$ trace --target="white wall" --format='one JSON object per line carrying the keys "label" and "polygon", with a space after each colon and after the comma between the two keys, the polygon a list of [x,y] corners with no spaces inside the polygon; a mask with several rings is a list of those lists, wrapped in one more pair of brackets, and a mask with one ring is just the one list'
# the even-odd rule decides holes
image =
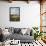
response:
{"label": "white wall", "polygon": [[[3,2],[0,1],[0,26],[3,27],[7,27],[5,26],[10,27],[23,27],[21,28],[26,27],[39,26],[40,26],[40,4],[39,3],[34,1],[33,3],[33,1],[28,4],[25,2],[17,2],[17,1],[13,3]],[[9,19],[9,7],[20,7],[20,22],[10,22]]]}

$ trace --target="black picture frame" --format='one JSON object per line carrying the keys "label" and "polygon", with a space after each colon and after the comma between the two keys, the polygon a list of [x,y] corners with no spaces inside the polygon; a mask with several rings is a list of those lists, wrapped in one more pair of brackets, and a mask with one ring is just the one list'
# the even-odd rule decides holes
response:
{"label": "black picture frame", "polygon": [[13,22],[17,21],[20,21],[20,7],[10,7],[9,9],[10,21],[15,21]]}

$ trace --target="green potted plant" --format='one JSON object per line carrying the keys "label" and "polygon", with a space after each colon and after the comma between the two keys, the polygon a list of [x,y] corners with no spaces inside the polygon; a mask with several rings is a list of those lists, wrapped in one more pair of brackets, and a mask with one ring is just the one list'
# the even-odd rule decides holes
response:
{"label": "green potted plant", "polygon": [[35,41],[38,36],[38,30],[37,32],[38,28],[39,27],[32,27],[35,32],[34,33],[34,39]]}
{"label": "green potted plant", "polygon": [[39,37],[40,38],[42,36],[42,32],[39,32],[38,28],[39,29],[38,27],[32,27],[35,32],[34,35],[34,40],[35,40]]}

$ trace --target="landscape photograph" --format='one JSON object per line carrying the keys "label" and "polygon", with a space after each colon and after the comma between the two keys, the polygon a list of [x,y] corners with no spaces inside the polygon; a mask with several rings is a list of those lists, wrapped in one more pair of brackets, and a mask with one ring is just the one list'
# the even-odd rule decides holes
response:
{"label": "landscape photograph", "polygon": [[10,7],[9,11],[10,9],[10,21],[20,21],[20,8],[18,7]]}

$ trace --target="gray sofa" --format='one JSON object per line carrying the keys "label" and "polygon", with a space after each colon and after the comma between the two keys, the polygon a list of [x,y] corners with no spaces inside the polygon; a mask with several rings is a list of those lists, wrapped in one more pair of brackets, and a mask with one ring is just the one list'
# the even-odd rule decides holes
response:
{"label": "gray sofa", "polygon": [[[21,43],[30,43],[34,41],[34,38],[32,34],[32,30],[30,30],[30,32],[25,33],[24,35],[21,33],[21,29],[27,29],[25,28],[16,28],[10,27],[12,28],[9,28],[8,32],[10,32],[10,35],[6,36],[5,35],[3,39],[4,41],[8,39],[12,40],[15,39],[16,40],[20,40]],[[29,34],[30,34],[30,35],[29,36]],[[29,30],[28,30],[28,31],[29,31]]]}

